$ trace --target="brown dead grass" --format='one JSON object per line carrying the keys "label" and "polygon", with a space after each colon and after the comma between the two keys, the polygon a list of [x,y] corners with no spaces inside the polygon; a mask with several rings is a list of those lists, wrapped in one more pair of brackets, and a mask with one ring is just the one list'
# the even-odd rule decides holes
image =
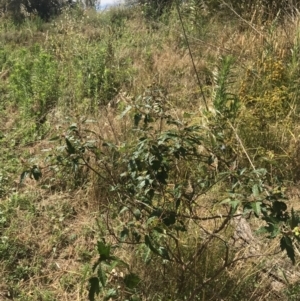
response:
{"label": "brown dead grass", "polygon": [[[87,264],[95,255],[95,247],[97,239],[97,230],[94,222],[97,212],[87,200],[87,196],[83,190],[76,193],[59,193],[49,194],[49,192],[41,190],[37,187],[27,185],[22,189],[25,192],[18,191],[19,197],[25,200],[29,197],[30,206],[34,207],[34,213],[31,213],[19,206],[15,209],[13,221],[11,223],[9,233],[15,240],[23,243],[21,244],[31,252],[26,254],[25,258],[18,261],[18,266],[29,264],[29,267],[38,269],[33,276],[26,280],[18,283],[18,289],[22,290],[24,298],[39,290],[53,293],[58,300],[72,300],[82,300],[86,295],[86,284],[87,278],[91,271]],[[8,271],[7,268],[2,266],[0,274],[1,279],[5,279],[14,271]],[[9,292],[9,282],[6,287]],[[34,199],[34,203],[31,203],[30,199]],[[17,194],[14,198],[18,198]]]}

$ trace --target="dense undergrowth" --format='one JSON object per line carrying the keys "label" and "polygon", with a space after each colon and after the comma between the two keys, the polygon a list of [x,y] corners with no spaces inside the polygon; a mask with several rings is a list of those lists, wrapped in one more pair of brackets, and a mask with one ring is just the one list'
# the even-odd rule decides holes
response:
{"label": "dense undergrowth", "polygon": [[[299,281],[290,282],[285,275],[279,289],[272,287],[271,275],[264,276],[268,260],[277,257],[280,250],[288,254],[285,259],[295,264],[291,269],[297,270],[297,243],[299,238],[297,197],[291,193],[299,180],[300,147],[299,142],[299,16],[286,14],[285,18],[266,20],[253,12],[250,19],[233,14],[231,18],[213,16],[194,0],[180,7],[184,30],[175,7],[154,19],[149,17],[147,7],[119,8],[100,13],[78,9],[67,9],[58,17],[47,23],[31,14],[19,25],[3,14],[0,24],[0,201],[0,300],[280,300],[297,300],[300,293]],[[262,251],[250,254],[247,246],[234,244],[234,217],[245,216],[263,243]]]}

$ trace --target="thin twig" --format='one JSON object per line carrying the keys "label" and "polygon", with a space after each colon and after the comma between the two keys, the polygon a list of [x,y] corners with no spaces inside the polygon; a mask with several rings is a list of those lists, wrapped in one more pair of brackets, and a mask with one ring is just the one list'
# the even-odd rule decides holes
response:
{"label": "thin twig", "polygon": [[248,160],[253,170],[255,171],[256,169],[250,158],[250,157],[247,152],[238,134],[236,130],[232,124],[229,120],[227,120],[229,125],[232,129],[236,136],[236,138],[240,145]]}
{"label": "thin twig", "polygon": [[200,80],[199,75],[197,71],[192,53],[188,39],[185,28],[183,22],[179,7],[179,5],[178,1],[175,1],[175,4],[176,8],[180,21],[183,31],[184,35],[188,48],[191,59],[193,66],[194,71],[196,75],[198,84],[200,89],[201,95],[203,99],[205,106],[205,107],[208,112],[208,107],[206,98],[204,93],[202,84]]}

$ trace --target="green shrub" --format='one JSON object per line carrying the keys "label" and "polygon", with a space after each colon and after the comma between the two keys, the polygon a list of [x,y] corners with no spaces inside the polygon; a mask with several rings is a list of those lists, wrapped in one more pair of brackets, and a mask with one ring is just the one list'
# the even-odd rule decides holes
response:
{"label": "green shrub", "polygon": [[[81,126],[73,125],[64,138],[65,142],[56,164],[58,170],[69,165],[69,169],[74,175],[80,166],[85,166],[99,179],[94,183],[100,186],[99,198],[109,200],[100,210],[106,216],[105,223],[106,230],[112,237],[117,246],[130,246],[131,254],[140,254],[136,258],[137,266],[131,268],[114,250],[111,245],[103,240],[98,242],[99,259],[94,266],[95,275],[90,279],[90,300],[94,300],[94,296],[101,293],[102,298],[116,297],[120,300],[140,298],[144,294],[148,295],[150,288],[142,284],[141,279],[149,277],[152,292],[161,289],[160,293],[156,293],[156,300],[197,300],[204,295],[210,298],[216,298],[216,293],[210,288],[218,286],[218,297],[225,298],[230,291],[231,280],[225,273],[239,260],[244,261],[245,257],[236,257],[234,249],[228,242],[233,233],[230,222],[239,207],[246,213],[252,213],[264,222],[261,232],[269,234],[271,238],[281,236],[281,247],[295,263],[293,240],[299,240],[297,229],[299,217],[295,212],[288,213],[282,191],[268,189],[264,184],[268,179],[266,170],[262,168],[256,169],[250,161],[250,169],[234,164],[238,153],[240,158],[245,151],[241,145],[237,144],[241,152],[235,153],[233,145],[227,141],[237,134],[233,126],[237,117],[239,108],[238,98],[232,96],[227,90],[229,82],[232,58],[224,58],[215,79],[218,84],[215,97],[215,115],[207,115],[211,123],[207,127],[194,124],[187,113],[185,122],[175,119],[168,110],[167,96],[161,87],[154,85],[150,86],[143,95],[130,104],[120,116],[124,119],[129,114],[133,120],[131,131],[132,139],[116,144],[111,141],[104,141],[101,147],[97,147],[97,138],[81,142],[80,131],[85,131]],[[207,193],[215,194],[214,201],[204,201]],[[114,281],[109,281],[108,278],[113,273],[119,274]],[[147,266],[147,276],[142,273],[142,265]],[[284,227],[289,227],[290,232],[280,232]],[[167,281],[170,285],[164,285],[165,290],[160,287]],[[210,227],[205,223],[213,221]],[[147,265],[154,265],[152,269]]]}
{"label": "green shrub", "polygon": [[59,95],[59,81],[57,64],[50,54],[36,46],[32,52],[24,48],[19,51],[19,56],[13,60],[12,72],[9,78],[9,89],[12,97],[11,100],[20,110],[24,117],[33,118],[37,128],[46,121],[46,117],[50,110],[54,108],[57,102]]}

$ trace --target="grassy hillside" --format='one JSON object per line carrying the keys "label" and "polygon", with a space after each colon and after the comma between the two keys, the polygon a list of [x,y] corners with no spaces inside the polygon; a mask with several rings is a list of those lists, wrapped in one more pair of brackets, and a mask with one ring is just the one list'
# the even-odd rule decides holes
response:
{"label": "grassy hillside", "polygon": [[[5,14],[0,17],[0,294],[0,300],[148,300],[202,300],[298,300],[300,293],[299,279],[287,276],[282,264],[287,266],[290,273],[298,272],[299,210],[297,185],[300,179],[299,77],[300,36],[298,15],[265,20],[254,10],[248,19],[232,12],[231,16],[209,14],[204,8],[192,2],[180,7],[181,22],[176,7],[159,17],[150,18],[146,7],[115,9],[100,13],[76,9],[64,11],[59,17],[47,23],[33,15],[27,16],[23,23],[17,24]],[[248,240],[237,244],[237,218],[245,217],[260,244],[254,252]]]}

